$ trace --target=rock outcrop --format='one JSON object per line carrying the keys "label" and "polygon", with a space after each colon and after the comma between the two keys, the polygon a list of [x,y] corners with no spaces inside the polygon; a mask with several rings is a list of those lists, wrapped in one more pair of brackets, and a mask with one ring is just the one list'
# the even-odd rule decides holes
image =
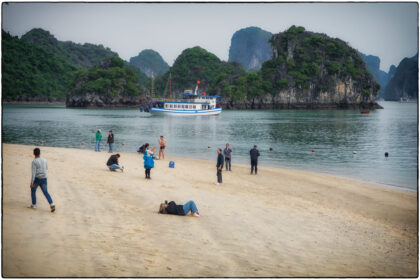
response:
{"label": "rock outcrop", "polygon": [[390,101],[398,101],[402,98],[407,99],[418,99],[418,55],[411,58],[404,58],[396,69],[392,76],[392,77],[387,86],[384,90],[383,96],[385,100]]}
{"label": "rock outcrop", "polygon": [[229,62],[236,62],[243,66],[246,71],[259,71],[263,62],[264,62],[272,57],[272,52],[270,43],[268,41],[272,35],[270,32],[263,30],[258,27],[250,27],[241,29],[234,33],[232,37],[229,52]]}
{"label": "rock outcrop", "polygon": [[169,70],[169,65],[164,60],[159,53],[155,51],[150,49],[146,49],[139,53],[138,56],[130,58],[130,64],[139,69],[149,77],[161,75]]}

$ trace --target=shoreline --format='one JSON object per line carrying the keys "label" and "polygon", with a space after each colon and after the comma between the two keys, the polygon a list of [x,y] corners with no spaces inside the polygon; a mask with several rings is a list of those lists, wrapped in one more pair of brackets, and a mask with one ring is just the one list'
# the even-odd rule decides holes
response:
{"label": "shoreline", "polygon": [[[25,208],[30,204],[30,190],[29,186],[33,145],[2,144],[3,167],[3,277],[280,277],[418,277],[418,259],[417,194],[382,187],[374,184],[317,173],[261,166],[257,176],[249,174],[248,166],[236,164],[232,172],[223,171],[223,184],[216,185],[216,163],[203,159],[189,159],[166,155],[165,160],[156,161],[151,173],[152,180],[145,180],[142,156],[132,153],[120,153],[124,172],[110,172],[105,164],[111,153],[71,148],[40,147],[42,156],[48,160],[48,188],[57,210],[52,214],[41,191],[37,191],[37,210]],[[200,213],[200,218],[157,214],[158,205],[165,200],[174,200],[178,205],[194,199]],[[175,168],[168,168],[169,160],[175,160]]]}
{"label": "shoreline", "polygon": [[[258,166],[261,167],[272,168],[276,169],[277,168],[282,170],[299,171],[316,174],[321,174],[325,175],[339,178],[344,179],[353,180],[360,183],[364,183],[376,185],[380,187],[398,190],[417,194],[417,188],[412,188],[405,186],[389,184],[376,182],[367,180],[363,180],[349,176],[341,174],[337,174],[326,171],[318,171],[301,168],[295,168],[279,165],[264,164],[259,163]],[[200,160],[207,161],[212,163],[212,161],[208,159],[197,157],[187,157],[175,155],[172,157],[188,160]],[[47,146],[40,146],[40,145],[36,147],[49,147],[53,148],[74,149],[78,150],[93,151],[91,149],[72,147]],[[250,167],[242,161],[239,161],[234,164],[243,167]],[[4,143],[7,144],[13,145],[32,146],[30,145],[24,144],[8,143]],[[116,153],[139,154],[135,152],[129,152],[123,151],[125,152],[113,152]],[[103,148],[101,152],[105,152],[107,150]]]}

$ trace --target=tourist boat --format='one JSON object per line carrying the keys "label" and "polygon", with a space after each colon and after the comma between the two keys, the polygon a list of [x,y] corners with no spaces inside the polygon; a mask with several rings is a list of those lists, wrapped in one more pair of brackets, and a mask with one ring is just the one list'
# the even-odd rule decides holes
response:
{"label": "tourist boat", "polygon": [[221,96],[209,96],[205,93],[197,94],[199,81],[197,81],[197,85],[195,89],[194,93],[190,90],[185,90],[183,94],[181,99],[158,99],[154,100],[151,108],[149,108],[150,113],[155,114],[177,115],[180,116],[200,116],[219,115],[222,111],[222,107],[215,100]]}

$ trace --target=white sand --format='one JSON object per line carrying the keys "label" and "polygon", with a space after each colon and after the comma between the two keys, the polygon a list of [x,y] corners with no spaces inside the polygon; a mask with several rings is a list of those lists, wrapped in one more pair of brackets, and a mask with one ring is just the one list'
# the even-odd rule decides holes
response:
{"label": "white sand", "polygon": [[[248,166],[234,164],[231,172],[223,172],[223,184],[217,187],[215,162],[169,157],[157,163],[151,173],[152,181],[144,180],[143,158],[135,154],[121,154],[121,162],[127,168],[124,173],[108,171],[105,165],[109,153],[74,149],[41,147],[41,155],[49,162],[48,189],[57,207],[56,213],[51,213],[47,202],[40,189],[37,191],[38,209],[26,209],[30,202],[30,170],[33,146],[3,144],[3,276],[8,277],[294,277],[417,277],[417,194],[322,174],[274,168],[260,167],[258,176],[250,176]],[[201,214],[199,218],[157,214],[158,206],[166,199],[182,204],[191,199],[195,201]],[[168,160],[176,160],[175,170],[168,168]]]}

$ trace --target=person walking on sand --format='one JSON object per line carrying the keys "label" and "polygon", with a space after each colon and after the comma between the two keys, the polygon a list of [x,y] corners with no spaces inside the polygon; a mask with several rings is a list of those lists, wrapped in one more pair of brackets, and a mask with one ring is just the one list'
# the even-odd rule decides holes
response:
{"label": "person walking on sand", "polygon": [[226,169],[227,171],[231,171],[231,155],[232,151],[229,144],[227,142],[226,147],[223,152],[225,159],[225,163]]}
{"label": "person walking on sand", "polygon": [[109,133],[108,137],[107,142],[109,145],[109,153],[112,153],[113,151],[114,139],[114,135],[111,129],[109,132]]}
{"label": "person walking on sand", "polygon": [[156,150],[156,146],[152,149],[150,149],[150,147],[148,143],[146,143],[145,146],[144,155],[143,160],[144,158],[145,177],[147,179],[151,179],[150,174],[151,169],[154,168],[154,164],[153,155]]}
{"label": "person walking on sand", "polygon": [[260,155],[260,154],[257,148],[257,145],[254,145],[253,149],[250,150],[251,166],[251,173],[252,175],[255,167],[255,175],[257,175],[257,172],[258,158]]}
{"label": "person walking on sand", "polygon": [[96,133],[96,138],[95,151],[99,152],[100,150],[100,144],[102,137],[101,131],[99,128]]}
{"label": "person walking on sand", "polygon": [[162,154],[162,159],[164,159],[164,153],[166,145],[166,141],[163,136],[160,136],[160,139],[158,141],[160,147],[159,152],[159,161],[161,157]]}
{"label": "person walking on sand", "polygon": [[36,209],[36,191],[39,185],[50,206],[51,212],[55,212],[55,206],[51,197],[47,189],[47,171],[48,167],[46,159],[40,157],[40,148],[34,148],[33,153],[35,158],[32,162],[32,175],[30,187],[31,189],[31,196],[32,204],[28,208]]}
{"label": "person walking on sand", "polygon": [[195,217],[200,217],[198,210],[194,201],[190,200],[186,204],[182,205],[178,205],[173,201],[169,202],[169,204],[166,200],[165,203],[161,203],[160,205],[159,212],[161,214],[167,214],[180,215],[184,216],[188,214],[191,210],[191,215]]}
{"label": "person walking on sand", "polygon": [[117,171],[115,170],[120,169],[122,173],[124,170],[124,166],[120,167],[119,162],[120,154],[114,154],[116,155],[111,155],[106,164],[111,171]]}
{"label": "person walking on sand", "polygon": [[219,147],[217,151],[218,156],[217,159],[217,163],[216,168],[217,166],[217,185],[220,185],[222,182],[222,171],[224,163],[224,159],[222,153],[222,151]]}

